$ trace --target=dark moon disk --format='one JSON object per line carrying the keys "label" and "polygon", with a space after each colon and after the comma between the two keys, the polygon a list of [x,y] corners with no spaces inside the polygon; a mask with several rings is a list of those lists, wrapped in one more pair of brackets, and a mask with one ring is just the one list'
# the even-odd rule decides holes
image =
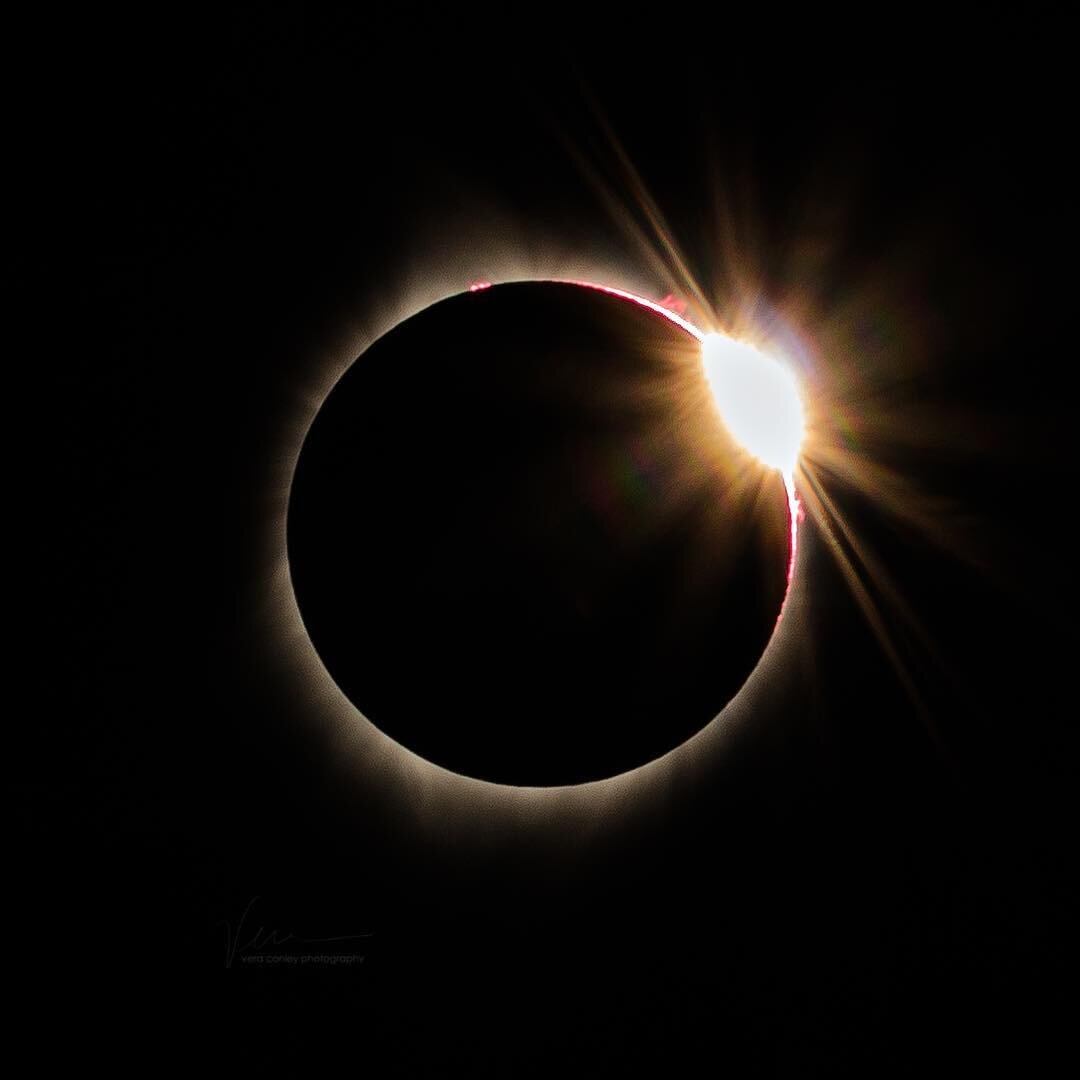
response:
{"label": "dark moon disk", "polygon": [[287,542],[292,581],[304,625],[329,674],[358,709],[383,732],[421,756],[458,773],[515,785],[559,785],[604,778],[647,763],[699,732],[738,691],[762,654],[776,623],[787,584],[789,529],[784,485],[731,442],[717,416],[701,371],[698,341],[680,325],[633,301],[579,285],[532,282],[497,286],[452,297],[418,313],[376,341],[349,369],[323,403],[302,446],[290,494]]}

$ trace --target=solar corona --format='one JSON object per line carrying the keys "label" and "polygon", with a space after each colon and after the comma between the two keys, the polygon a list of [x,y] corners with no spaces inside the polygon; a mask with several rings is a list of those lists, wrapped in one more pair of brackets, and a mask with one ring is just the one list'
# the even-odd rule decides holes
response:
{"label": "solar corona", "polygon": [[[363,718],[417,757],[464,777],[527,787],[589,784],[635,770],[681,746],[737,697],[762,657],[787,606],[794,570],[799,511],[794,476],[806,428],[798,378],[783,358],[744,340],[698,329],[675,304],[589,281],[547,278],[472,285],[399,321],[365,348],[314,412],[291,482],[288,517],[289,573],[303,629],[326,672]],[[694,587],[657,579],[647,552],[674,544],[699,581]],[[455,420],[463,408],[473,417],[465,428]]]}

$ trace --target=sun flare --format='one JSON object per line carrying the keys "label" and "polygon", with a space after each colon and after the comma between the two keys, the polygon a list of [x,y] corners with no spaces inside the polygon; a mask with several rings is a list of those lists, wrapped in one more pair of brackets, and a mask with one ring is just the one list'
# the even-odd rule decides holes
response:
{"label": "sun flare", "polygon": [[778,469],[786,477],[792,475],[805,436],[805,419],[802,399],[795,374],[788,366],[751,345],[715,332],[704,335],[702,350],[704,371],[721,418],[731,434],[744,448],[768,467]]}

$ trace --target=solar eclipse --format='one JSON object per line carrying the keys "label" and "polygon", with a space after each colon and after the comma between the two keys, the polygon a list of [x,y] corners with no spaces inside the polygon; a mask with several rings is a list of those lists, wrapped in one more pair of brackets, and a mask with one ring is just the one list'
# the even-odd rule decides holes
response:
{"label": "solar eclipse", "polygon": [[549,280],[475,288],[422,310],[373,342],[328,394],[305,438],[291,486],[288,516],[289,568],[300,616],[325,669],[356,708],[381,731],[427,760],[465,776],[530,787],[575,784],[611,777],[648,763],[700,732],[740,691],[771,638],[787,590],[794,537],[791,473],[803,419],[792,376],[748,345],[701,332],[673,312],[621,290]]}

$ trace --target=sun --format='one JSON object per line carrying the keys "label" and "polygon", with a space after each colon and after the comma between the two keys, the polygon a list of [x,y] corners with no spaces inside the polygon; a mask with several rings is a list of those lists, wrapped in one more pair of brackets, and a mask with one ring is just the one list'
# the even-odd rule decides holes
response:
{"label": "sun", "polygon": [[785,364],[748,343],[710,332],[702,339],[702,357],[705,375],[721,418],[731,435],[750,453],[768,467],[779,470],[786,478],[792,475],[800,453],[805,433],[805,414],[800,389],[794,372]]}

